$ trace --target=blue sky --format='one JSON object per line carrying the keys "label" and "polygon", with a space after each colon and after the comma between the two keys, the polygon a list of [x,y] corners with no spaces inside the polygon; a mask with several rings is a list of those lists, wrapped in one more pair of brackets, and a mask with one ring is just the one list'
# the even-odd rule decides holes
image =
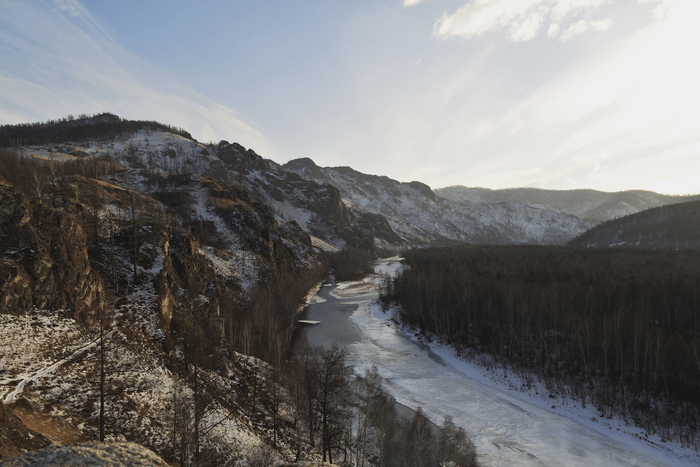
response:
{"label": "blue sky", "polygon": [[593,188],[608,191],[643,188],[668,193],[700,193],[700,71],[697,58],[699,2],[695,0],[446,0],[201,1],[151,0],[108,2],[100,0],[4,0],[0,13],[0,123],[14,123],[109,111],[126,118],[155,120],[185,128],[201,141],[234,140],[277,162],[309,156],[322,166],[347,165],[367,173],[380,174],[404,181],[421,180],[435,188],[457,184],[495,188],[530,186],[556,189]]}

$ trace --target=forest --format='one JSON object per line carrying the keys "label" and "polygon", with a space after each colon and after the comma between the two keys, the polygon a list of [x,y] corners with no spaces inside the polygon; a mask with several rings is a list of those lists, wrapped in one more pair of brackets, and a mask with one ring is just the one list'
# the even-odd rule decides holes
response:
{"label": "forest", "polygon": [[700,252],[694,250],[594,249],[530,246],[462,246],[408,251],[404,256],[407,266],[401,275],[387,285],[382,297],[385,304],[396,303],[395,312],[401,322],[453,346],[462,354],[488,353],[495,362],[514,371],[530,384],[536,379],[542,381],[552,392],[569,395],[585,404],[593,404],[603,417],[619,416],[651,432],[700,450]]}

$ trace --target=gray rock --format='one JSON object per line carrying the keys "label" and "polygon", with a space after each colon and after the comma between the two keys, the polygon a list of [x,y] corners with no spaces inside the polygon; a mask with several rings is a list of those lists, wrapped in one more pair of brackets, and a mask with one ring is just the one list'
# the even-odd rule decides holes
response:
{"label": "gray rock", "polygon": [[0,467],[67,467],[71,466],[96,467],[169,467],[166,463],[153,452],[135,443],[94,443],[75,444],[66,446],[50,446],[10,459],[0,462]]}

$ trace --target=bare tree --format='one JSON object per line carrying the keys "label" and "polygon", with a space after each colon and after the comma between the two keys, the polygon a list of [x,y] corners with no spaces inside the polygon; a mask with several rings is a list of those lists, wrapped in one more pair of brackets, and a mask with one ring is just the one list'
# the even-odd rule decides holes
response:
{"label": "bare tree", "polygon": [[333,344],[330,349],[324,350],[319,353],[315,374],[316,378],[316,392],[315,399],[318,405],[321,416],[322,442],[323,461],[333,463],[332,449],[343,433],[339,428],[343,423],[344,409],[341,403],[344,397],[344,393],[348,386],[349,371],[345,363],[346,351],[340,349],[337,345]]}
{"label": "bare tree", "polygon": [[412,420],[406,429],[403,436],[403,448],[401,458],[401,467],[429,467],[434,465],[435,440],[431,430],[430,423],[423,414],[422,410],[419,406]]}

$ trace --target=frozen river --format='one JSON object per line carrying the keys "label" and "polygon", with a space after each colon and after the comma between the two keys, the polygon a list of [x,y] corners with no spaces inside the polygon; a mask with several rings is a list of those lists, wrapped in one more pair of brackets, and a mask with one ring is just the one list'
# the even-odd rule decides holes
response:
{"label": "frozen river", "polygon": [[[477,448],[481,464],[487,466],[653,466],[698,465],[698,458],[694,453],[658,448],[627,433],[623,433],[592,423],[587,426],[544,408],[547,402],[528,401],[527,397],[500,390],[475,374],[480,370],[453,357],[444,349],[433,350],[396,326],[376,305],[377,291],[371,280],[361,283],[344,283],[337,287],[322,287],[306,312],[305,319],[322,321],[318,325],[306,327],[304,333],[311,344],[328,346],[335,341],[348,351],[348,360],[360,373],[375,364],[385,379],[388,392],[400,403],[412,408],[422,407],[424,412],[434,423],[441,425],[446,414],[469,432]],[[390,273],[396,269],[396,259],[387,259],[374,264],[377,273]]]}

